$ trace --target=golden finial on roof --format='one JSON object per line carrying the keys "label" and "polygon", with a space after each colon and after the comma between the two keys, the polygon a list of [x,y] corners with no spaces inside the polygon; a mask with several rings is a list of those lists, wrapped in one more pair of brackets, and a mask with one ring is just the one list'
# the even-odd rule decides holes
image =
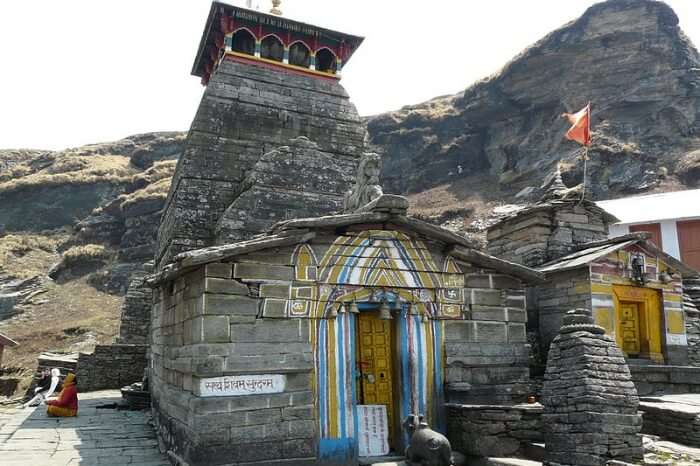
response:
{"label": "golden finial on roof", "polygon": [[272,8],[270,11],[271,14],[281,16],[282,12],[279,8],[281,4],[281,0],[272,0]]}

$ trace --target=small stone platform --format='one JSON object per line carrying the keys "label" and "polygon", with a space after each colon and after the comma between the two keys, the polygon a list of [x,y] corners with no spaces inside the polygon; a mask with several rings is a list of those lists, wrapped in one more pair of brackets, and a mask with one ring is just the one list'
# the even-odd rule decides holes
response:
{"label": "small stone platform", "polygon": [[79,415],[74,418],[47,418],[44,406],[25,409],[12,407],[0,409],[0,462],[3,466],[52,465],[70,466],[74,465],[117,466],[125,465],[142,466],[170,466],[167,457],[159,452],[156,436],[150,423],[148,412],[97,408],[102,405],[112,405],[120,402],[122,396],[118,390],[79,393]]}
{"label": "small stone platform", "polygon": [[639,408],[643,413],[643,433],[657,435],[663,438],[692,447],[700,447],[700,394],[685,394],[681,395],[666,395],[654,397],[642,397]]}

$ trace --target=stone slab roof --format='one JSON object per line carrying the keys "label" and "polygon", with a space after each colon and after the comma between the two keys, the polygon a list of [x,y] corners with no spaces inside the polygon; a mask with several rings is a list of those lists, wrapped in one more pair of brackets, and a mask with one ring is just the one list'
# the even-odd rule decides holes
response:
{"label": "stone slab roof", "polygon": [[459,259],[513,276],[529,283],[544,281],[544,275],[534,269],[498,258],[476,250],[473,242],[466,238],[446,229],[405,215],[407,201],[399,196],[385,195],[372,202],[374,210],[327,216],[289,220],[277,223],[267,233],[245,241],[184,252],[175,256],[174,261],[146,279],[148,286],[155,287],[170,281],[187,272],[204,264],[229,260],[234,257],[265,249],[286,246],[307,242],[313,239],[319,230],[332,230],[357,225],[368,225],[368,228],[401,229],[444,243],[450,254]]}
{"label": "stone slab roof", "polygon": [[625,248],[634,244],[638,244],[651,254],[656,256],[673,268],[680,271],[685,276],[690,276],[697,275],[698,271],[671,256],[660,249],[652,242],[648,241],[650,234],[643,232],[641,233],[634,233],[600,241],[588,243],[581,245],[579,250],[543,265],[537,268],[538,271],[543,273],[548,274],[570,270],[586,266],[598,259],[618,250]]}

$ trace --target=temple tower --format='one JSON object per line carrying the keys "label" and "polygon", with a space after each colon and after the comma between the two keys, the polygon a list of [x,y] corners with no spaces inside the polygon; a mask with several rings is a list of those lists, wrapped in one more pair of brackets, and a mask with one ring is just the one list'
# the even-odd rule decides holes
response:
{"label": "temple tower", "polygon": [[[357,112],[339,81],[341,70],[364,39],[276,16],[213,1],[192,71],[206,87],[174,176],[159,230],[156,263],[159,269],[180,252],[227,241],[226,237],[217,239],[218,232],[236,230],[256,232],[281,219],[298,216],[294,208],[300,202],[294,196],[304,192],[305,215],[322,215],[339,207],[346,184],[337,178],[352,177],[364,145],[365,131]],[[295,158],[296,150],[304,153],[296,159],[314,157],[337,162],[329,171],[330,183],[315,182],[311,188],[299,186],[299,173],[276,172],[270,191],[287,193],[286,199],[275,199],[272,207],[265,210],[265,222],[258,218],[228,219],[221,225],[224,211],[239,212],[240,208],[228,209],[250,186],[250,173],[261,173],[271,166],[277,171],[285,166],[281,157]],[[319,191],[318,202],[314,204],[308,192]],[[263,156],[269,153],[263,166],[255,166]],[[332,192],[325,192],[323,185],[333,186]],[[285,179],[296,181],[286,188]],[[328,202],[327,194],[335,201]],[[320,178],[322,169],[315,174]]]}

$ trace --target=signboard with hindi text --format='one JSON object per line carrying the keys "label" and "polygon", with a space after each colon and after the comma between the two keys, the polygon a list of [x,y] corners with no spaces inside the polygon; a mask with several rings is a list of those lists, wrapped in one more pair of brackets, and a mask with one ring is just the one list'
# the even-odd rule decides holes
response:
{"label": "signboard with hindi text", "polygon": [[359,457],[380,456],[389,454],[388,433],[388,418],[385,405],[357,405],[357,414],[359,421]]}
{"label": "signboard with hindi text", "polygon": [[285,390],[286,383],[286,379],[285,375],[279,374],[272,374],[270,375],[252,375],[230,376],[206,378],[200,379],[198,395],[202,397],[227,396],[239,396],[259,394],[267,394],[280,393]]}

